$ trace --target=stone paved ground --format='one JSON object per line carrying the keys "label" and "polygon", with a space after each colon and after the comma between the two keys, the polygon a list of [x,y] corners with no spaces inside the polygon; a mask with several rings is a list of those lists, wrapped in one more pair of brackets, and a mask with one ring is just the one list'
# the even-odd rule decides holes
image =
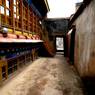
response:
{"label": "stone paved ground", "polygon": [[23,71],[18,74],[10,81],[7,84],[0,88],[0,95],[84,95],[83,92],[84,92],[83,89],[81,81],[79,77],[75,71],[72,66],[68,65],[64,57],[60,55],[58,55],[53,58],[40,58],[35,61],[24,69]]}

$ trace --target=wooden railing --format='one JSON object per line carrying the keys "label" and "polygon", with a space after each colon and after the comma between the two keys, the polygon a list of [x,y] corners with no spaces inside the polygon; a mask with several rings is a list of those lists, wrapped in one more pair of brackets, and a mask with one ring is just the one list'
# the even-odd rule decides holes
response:
{"label": "wooden railing", "polygon": [[13,57],[0,60],[0,84],[4,81],[2,80],[6,80],[10,74],[14,73],[15,71],[23,67],[24,67],[24,65],[28,64],[28,63],[33,61],[38,57],[36,49],[32,49],[32,51],[27,53],[18,55]]}

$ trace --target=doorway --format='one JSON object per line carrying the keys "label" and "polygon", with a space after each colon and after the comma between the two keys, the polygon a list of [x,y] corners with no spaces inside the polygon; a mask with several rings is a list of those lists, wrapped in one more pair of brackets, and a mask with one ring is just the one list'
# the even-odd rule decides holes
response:
{"label": "doorway", "polygon": [[75,41],[75,34],[76,30],[74,26],[72,33],[71,32],[71,36],[70,49],[70,56],[69,56],[71,64],[74,64],[74,53]]}
{"label": "doorway", "polygon": [[64,50],[64,38],[62,37],[56,37],[56,52],[63,52]]}

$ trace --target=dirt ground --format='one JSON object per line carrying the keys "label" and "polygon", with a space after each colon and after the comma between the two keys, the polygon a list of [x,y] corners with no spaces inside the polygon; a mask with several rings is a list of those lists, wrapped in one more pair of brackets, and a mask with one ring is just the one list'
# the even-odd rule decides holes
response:
{"label": "dirt ground", "polygon": [[68,64],[65,59],[62,55],[58,55],[53,58],[40,58],[30,64],[26,67],[13,78],[9,81],[3,86],[0,89],[0,95],[84,95],[83,92],[84,94],[82,83],[79,76],[78,75],[73,67],[73,66],[68,65]]}

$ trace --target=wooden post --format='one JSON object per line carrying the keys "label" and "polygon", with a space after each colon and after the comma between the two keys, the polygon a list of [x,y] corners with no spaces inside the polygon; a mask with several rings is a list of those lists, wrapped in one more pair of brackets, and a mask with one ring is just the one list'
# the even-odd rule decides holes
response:
{"label": "wooden post", "polygon": [[0,86],[2,82],[2,67],[0,65]]}
{"label": "wooden post", "polygon": [[29,28],[30,28],[29,25],[29,3],[28,6],[28,20],[27,18],[28,22],[28,29],[27,29],[29,33],[28,34],[30,33]]}
{"label": "wooden post", "polygon": [[7,24],[7,20],[6,11],[6,0],[4,0],[5,4],[4,2],[4,9],[5,21],[5,26]]}
{"label": "wooden post", "polygon": [[14,33],[14,12],[13,8],[14,8],[13,4],[13,0],[10,0],[10,9],[11,13],[10,17],[11,15],[11,20],[13,31]]}
{"label": "wooden post", "polygon": [[35,49],[32,49],[32,55],[33,57],[32,58],[34,62],[35,59]]}
{"label": "wooden post", "polygon": [[6,80],[8,77],[8,64],[6,62],[6,68],[5,66],[6,72]]}
{"label": "wooden post", "polygon": [[24,28],[23,23],[23,0],[21,0],[21,9],[20,7],[21,13],[21,29],[23,32],[23,26]]}
{"label": "wooden post", "polygon": [[[1,9],[0,11],[0,28],[1,26]],[[0,0],[0,7],[2,5],[2,1]]]}

